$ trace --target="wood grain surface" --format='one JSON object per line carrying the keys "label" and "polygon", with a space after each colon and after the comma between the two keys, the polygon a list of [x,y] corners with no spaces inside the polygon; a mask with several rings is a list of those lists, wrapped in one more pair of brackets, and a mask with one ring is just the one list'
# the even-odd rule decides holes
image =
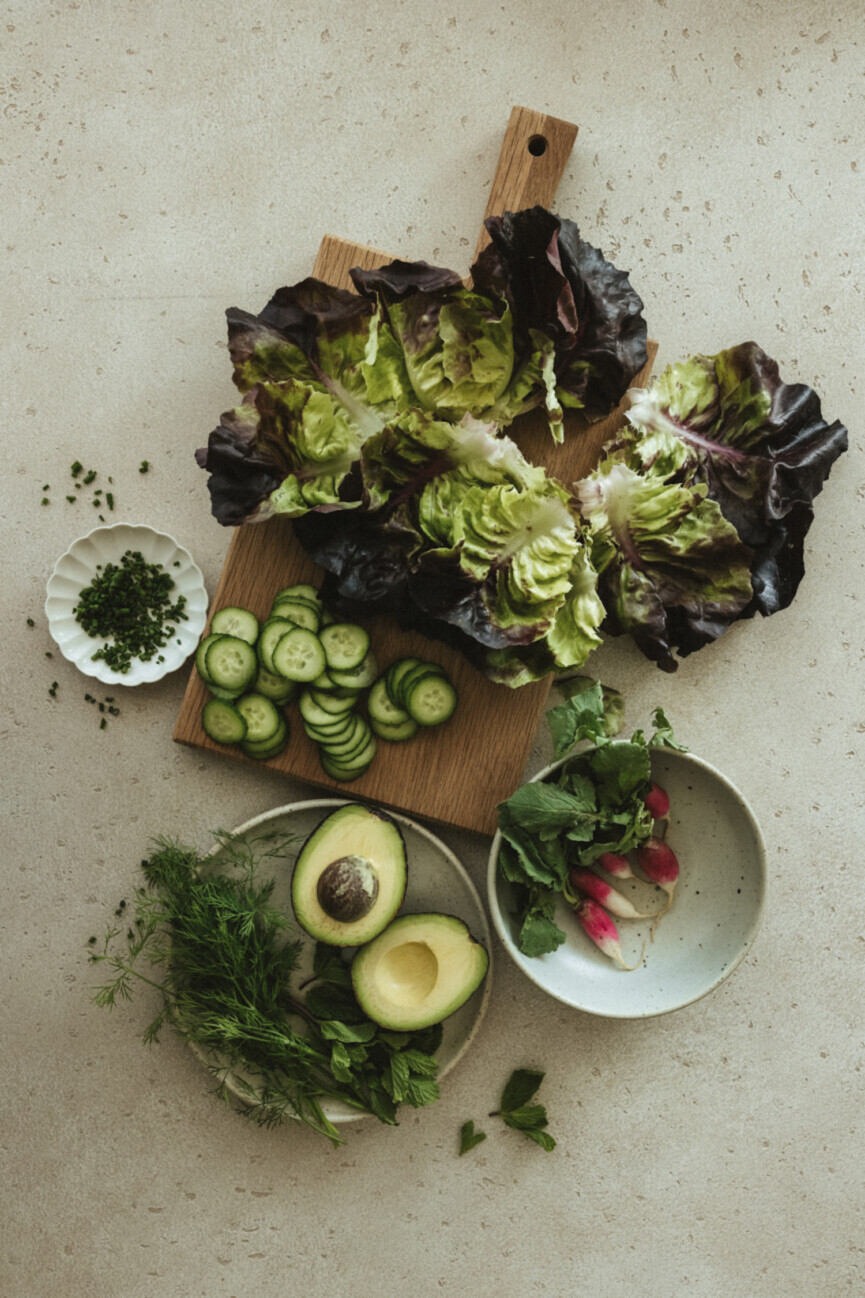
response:
{"label": "wood grain surface", "polygon": [[[318,786],[388,805],[407,813],[486,834],[496,831],[496,806],[520,784],[534,735],[549,693],[552,678],[515,690],[489,682],[453,649],[397,627],[391,619],[377,618],[367,626],[380,669],[399,657],[414,656],[444,664],[459,693],[460,703],[453,718],[441,729],[422,730],[407,744],[378,743],[378,753],[365,775],[350,784],[337,784],[322,771],[316,745],[306,737],[296,707],[288,707],[291,740],[283,753],[266,765]],[[299,582],[319,583],[323,572],[307,558],[293,534],[290,522],[279,518],[235,529],[211,607],[211,612],[227,605],[242,605],[264,620],[277,589]],[[578,128],[522,108],[513,109],[486,214],[541,203],[550,206]],[[567,485],[582,476],[596,464],[600,447],[624,422],[623,408],[605,420],[589,426],[578,416],[567,413],[565,443],[556,448],[539,411],[522,417],[509,428],[528,458],[547,467]],[[323,237],[313,274],[339,287],[350,287],[349,270],[355,266],[371,269],[391,259],[386,253],[331,236]],[[199,718],[209,693],[193,667],[175,727],[175,741],[218,752],[239,761],[249,761],[236,747],[217,745],[205,735]],[[657,345],[650,343],[648,363],[633,386],[647,383]],[[539,157],[530,152],[527,143],[538,136],[549,144]]]}

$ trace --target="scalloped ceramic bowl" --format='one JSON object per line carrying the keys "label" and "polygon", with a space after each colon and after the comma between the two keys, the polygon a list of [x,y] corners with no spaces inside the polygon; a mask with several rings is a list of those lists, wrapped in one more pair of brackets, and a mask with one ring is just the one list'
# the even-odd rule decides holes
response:
{"label": "scalloped ceramic bowl", "polygon": [[[645,1018],[681,1008],[708,994],[730,975],[747,954],[759,930],[764,900],[766,869],[764,844],[756,818],[744,797],[713,765],[691,754],[667,749],[652,749],[652,779],[666,789],[672,802],[667,840],[676,853],[681,871],[672,907],[658,925],[652,942],[650,921],[616,921],[626,963],[636,963],[645,944],[644,958],[632,972],[622,971],[587,939],[564,900],[560,899],[555,920],[567,939],[555,952],[536,958],[526,957],[517,947],[512,886],[497,873],[500,833],[493,841],[488,874],[488,896],[494,924],[509,955],[526,975],[541,988],[564,1003],[593,1014],[617,1018]],[[629,895],[640,911],[659,910],[666,896],[647,882],[612,880],[617,888]],[[558,761],[533,778],[539,782],[563,764]]]}
{"label": "scalloped ceramic bowl", "polygon": [[[50,633],[64,657],[85,674],[106,684],[129,686],[155,682],[181,666],[195,650],[206,622],[207,598],[203,576],[188,551],[169,535],[144,525],[116,524],[97,528],[75,541],[57,561],[48,583],[45,609]],[[148,661],[134,660],[125,674],[113,670],[101,659],[94,661],[92,655],[103,641],[87,635],[75,619],[74,610],[80,593],[97,575],[97,565],[116,564],[127,550],[139,551],[147,562],[160,564],[174,579],[173,600],[183,594],[186,598],[186,620],[177,622],[175,632],[160,652],[165,661],[157,662],[158,655]]]}

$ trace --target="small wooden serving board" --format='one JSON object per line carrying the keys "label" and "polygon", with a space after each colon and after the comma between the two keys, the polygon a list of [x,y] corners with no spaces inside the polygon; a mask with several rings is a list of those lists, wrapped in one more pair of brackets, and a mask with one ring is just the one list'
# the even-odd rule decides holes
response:
{"label": "small wooden serving board", "polygon": [[[365,775],[350,784],[338,784],[323,773],[315,744],[306,737],[296,707],[287,708],[291,740],[282,754],[265,765],[327,789],[370,800],[435,821],[492,835],[496,829],[496,806],[519,785],[553,678],[514,690],[490,682],[453,649],[413,632],[402,631],[392,619],[378,618],[366,625],[380,670],[399,657],[414,656],[443,664],[460,694],[455,716],[441,728],[422,730],[410,742],[397,744],[379,741],[377,755]],[[264,621],[276,591],[290,584],[320,582],[323,574],[295,540],[289,520],[276,519],[235,529],[210,612],[230,604],[246,607]],[[549,208],[578,130],[574,125],[520,108],[513,109],[486,214],[541,204]],[[604,421],[589,426],[577,415],[567,417],[564,444],[554,445],[542,412],[526,414],[508,429],[530,461],[541,463],[566,485],[592,471],[601,447],[624,423],[624,406]],[[351,287],[348,271],[355,266],[371,269],[392,259],[384,252],[325,235],[315,265],[314,276],[340,287]],[[175,741],[248,762],[237,747],[214,744],[201,728],[201,711],[210,694],[193,667],[175,727]],[[649,361],[633,386],[647,383],[657,347],[649,342]]]}

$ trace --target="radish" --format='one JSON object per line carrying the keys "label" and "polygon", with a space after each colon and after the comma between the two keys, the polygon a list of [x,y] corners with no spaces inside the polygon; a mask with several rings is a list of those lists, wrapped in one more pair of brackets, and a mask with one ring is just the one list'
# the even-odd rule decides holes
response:
{"label": "radish", "polygon": [[570,886],[581,896],[590,898],[601,905],[612,914],[622,919],[631,919],[654,918],[654,912],[650,914],[641,913],[636,909],[628,898],[589,870],[580,868],[573,868],[569,875]]}
{"label": "radish", "polygon": [[644,800],[644,804],[654,819],[662,819],[668,815],[670,808],[670,799],[666,791],[656,783],[652,782],[649,794]]}
{"label": "radish", "polygon": [[621,949],[618,931],[613,921],[601,905],[589,898],[584,898],[575,909],[575,914],[583,930],[590,939],[603,953],[613,960],[623,969],[629,971],[636,969],[642,961],[645,948],[645,943],[639,959],[633,966],[625,963]]}
{"label": "radish", "polygon": [[661,918],[672,906],[674,890],[679,876],[679,864],[674,852],[667,843],[658,838],[652,837],[641,847],[637,849],[637,858],[640,868],[650,881],[661,887],[668,895],[667,905],[656,914],[651,932],[653,942],[655,930]]}
{"label": "radish", "polygon": [[648,879],[664,889],[671,899],[679,876],[679,864],[674,852],[667,843],[658,838],[652,837],[636,851],[639,866]]}
{"label": "radish", "polygon": [[596,864],[612,875],[620,879],[634,878],[633,872],[626,856],[611,852],[605,852],[597,858]]}

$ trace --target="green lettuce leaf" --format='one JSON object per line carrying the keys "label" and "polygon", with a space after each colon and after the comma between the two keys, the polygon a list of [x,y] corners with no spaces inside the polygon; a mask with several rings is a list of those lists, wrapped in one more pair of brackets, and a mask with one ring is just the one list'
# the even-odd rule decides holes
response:
{"label": "green lettuce leaf", "polygon": [[706,498],[705,484],[689,486],[631,469],[622,450],[607,457],[595,472],[577,484],[575,489],[590,540],[592,562],[599,574],[599,592],[607,613],[604,627],[614,634],[631,633],[641,651],[669,672],[676,669],[675,649],[681,657],[720,637],[752,599],[750,568],[752,553],[741,541],[734,527],[725,520],[716,502]]}
{"label": "green lettuce leaf", "polygon": [[649,389],[636,394],[620,444],[626,445],[630,464],[639,471],[689,484],[704,484],[708,494],[754,554],[751,562],[753,599],[739,616],[769,615],[790,605],[804,573],[804,540],[813,519],[812,505],[837,458],[847,449],[847,430],[837,420],[830,425],[822,418],[820,400],[811,387],[782,383],[777,363],[751,341],[710,356],[698,355],[666,369]]}

